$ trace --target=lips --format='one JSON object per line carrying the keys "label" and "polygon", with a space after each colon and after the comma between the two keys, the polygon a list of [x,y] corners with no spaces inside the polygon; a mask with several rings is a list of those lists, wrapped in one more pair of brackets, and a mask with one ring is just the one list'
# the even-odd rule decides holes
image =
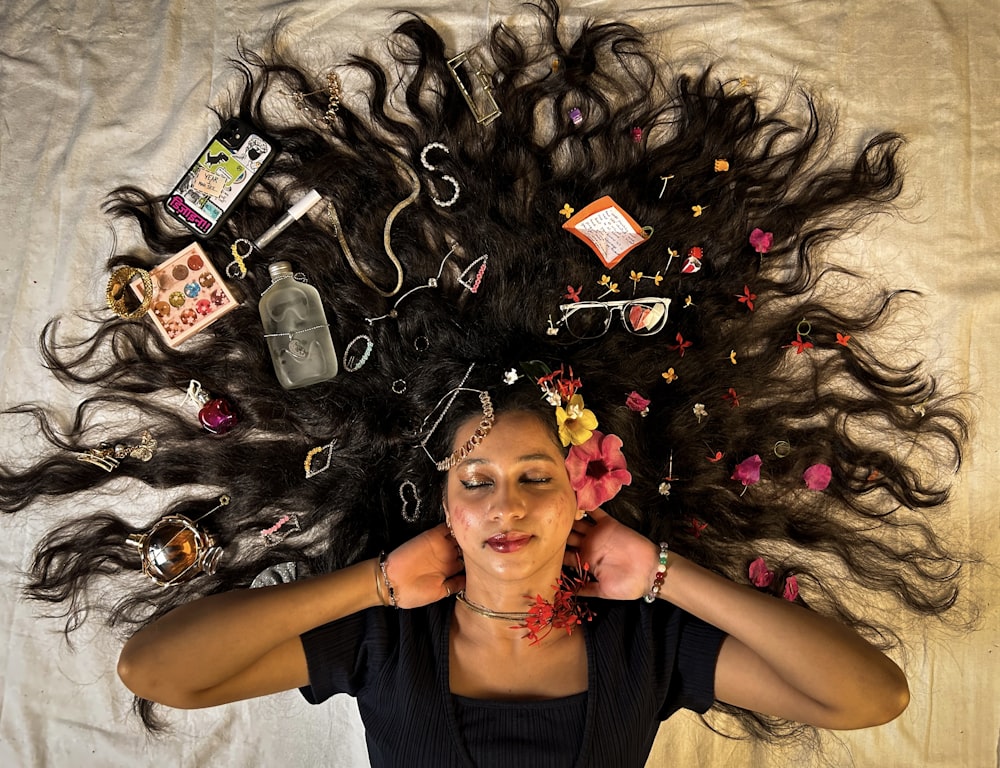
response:
{"label": "lips", "polygon": [[532,537],[529,533],[511,532],[509,533],[501,533],[487,539],[486,544],[497,553],[513,553],[525,547]]}

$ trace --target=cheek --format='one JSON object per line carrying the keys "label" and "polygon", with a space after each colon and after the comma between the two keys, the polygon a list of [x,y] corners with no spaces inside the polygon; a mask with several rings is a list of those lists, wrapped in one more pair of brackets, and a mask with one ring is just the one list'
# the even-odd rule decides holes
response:
{"label": "cheek", "polygon": [[455,506],[449,510],[452,528],[458,533],[467,531],[474,527],[478,521],[475,513],[468,509],[462,506]]}

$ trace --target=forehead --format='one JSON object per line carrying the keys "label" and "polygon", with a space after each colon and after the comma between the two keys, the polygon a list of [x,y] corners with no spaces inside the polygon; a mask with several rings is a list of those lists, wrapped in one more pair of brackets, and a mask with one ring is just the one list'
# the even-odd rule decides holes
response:
{"label": "forehead", "polygon": [[[556,440],[554,426],[556,420],[553,412],[552,425],[546,424],[539,415],[529,412],[515,411],[498,413],[493,427],[480,444],[469,456],[469,460],[479,459],[508,458],[515,455],[523,456],[536,454],[561,461],[563,457],[562,449]],[[454,440],[454,446],[463,445],[479,422],[479,417],[470,417],[457,428]]]}

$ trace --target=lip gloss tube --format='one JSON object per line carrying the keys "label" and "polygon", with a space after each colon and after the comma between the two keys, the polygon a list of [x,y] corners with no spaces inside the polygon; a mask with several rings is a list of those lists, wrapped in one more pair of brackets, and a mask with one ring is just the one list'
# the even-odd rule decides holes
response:
{"label": "lip gloss tube", "polygon": [[317,190],[313,189],[291,207],[280,219],[253,242],[254,248],[262,250],[276,237],[293,223],[298,220],[308,211],[322,199]]}

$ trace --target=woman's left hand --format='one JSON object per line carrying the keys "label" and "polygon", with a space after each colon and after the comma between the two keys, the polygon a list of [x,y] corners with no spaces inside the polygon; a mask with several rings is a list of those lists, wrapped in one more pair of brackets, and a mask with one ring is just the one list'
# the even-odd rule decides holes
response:
{"label": "woman's left hand", "polygon": [[588,565],[592,579],[580,591],[579,595],[616,600],[632,600],[640,598],[649,590],[655,575],[659,549],[653,542],[613,518],[598,507],[582,520],[576,521],[569,536],[566,564],[576,568],[578,554],[581,563]]}

